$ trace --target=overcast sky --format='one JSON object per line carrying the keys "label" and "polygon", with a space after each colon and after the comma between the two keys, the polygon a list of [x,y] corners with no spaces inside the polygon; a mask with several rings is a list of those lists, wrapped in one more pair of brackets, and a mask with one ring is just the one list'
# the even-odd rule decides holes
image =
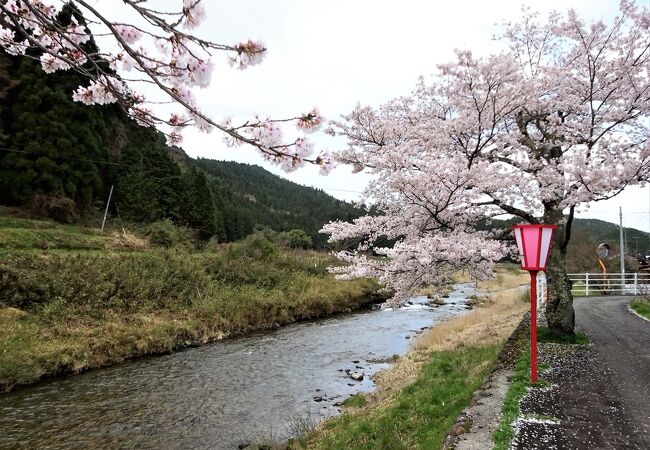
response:
{"label": "overcast sky", "polygon": [[[420,75],[427,76],[435,72],[437,64],[451,60],[455,48],[469,49],[476,54],[488,54],[498,49],[492,38],[503,20],[517,19],[524,4],[544,14],[554,9],[564,11],[571,6],[585,19],[611,19],[617,10],[619,0],[550,0],[531,2],[515,0],[425,2],[413,0],[389,1],[335,1],[310,2],[294,0],[203,0],[209,14],[197,33],[219,43],[231,43],[250,38],[262,40],[269,50],[263,63],[242,72],[229,68],[225,62],[217,66],[210,87],[198,93],[200,105],[213,119],[228,116],[249,117],[257,113],[278,117],[294,116],[316,105],[327,118],[335,118],[350,111],[357,102],[376,106],[394,97],[409,93]],[[299,183],[321,188],[340,199],[355,200],[368,181],[367,174],[353,174],[346,168],[338,168],[328,176],[319,176],[316,168],[310,167],[288,174],[268,164],[252,150],[244,147],[234,149],[226,148],[217,132],[210,134],[188,131],[183,146],[188,155],[258,164],[277,174]],[[618,206],[624,207],[624,225],[650,231],[650,189],[631,188],[619,197],[593,205],[579,216],[618,222]],[[325,135],[315,139],[321,148],[334,149],[340,144]]]}

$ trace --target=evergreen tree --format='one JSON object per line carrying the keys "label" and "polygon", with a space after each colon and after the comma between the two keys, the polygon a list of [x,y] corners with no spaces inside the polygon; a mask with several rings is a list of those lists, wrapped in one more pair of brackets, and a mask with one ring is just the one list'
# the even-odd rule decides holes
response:
{"label": "evergreen tree", "polygon": [[126,143],[118,157],[120,165],[115,177],[116,191],[116,200],[120,214],[128,220],[139,222],[152,222],[168,218],[174,221],[178,221],[180,217],[179,212],[180,205],[185,199],[182,194],[183,186],[181,179],[181,172],[177,164],[169,158],[163,135],[151,128],[142,128],[124,116],[126,123]]}
{"label": "evergreen tree", "polygon": [[[82,208],[90,208],[94,199],[103,189],[100,171],[94,160],[103,160],[107,158],[104,143],[106,132],[104,117],[107,108],[89,108],[73,101],[70,94],[76,87],[86,82],[82,76],[73,72],[44,73],[38,62],[28,58],[15,58],[11,77],[20,85],[16,89],[10,107],[4,110],[4,132],[10,134],[8,145],[14,152],[3,152],[0,161],[0,200],[6,203],[17,204],[26,202],[35,194],[41,194],[70,197]],[[74,13],[80,23],[84,23],[83,18],[71,7],[66,7],[57,19],[63,26],[70,22],[70,16]],[[88,51],[98,51],[93,40],[86,44]]]}
{"label": "evergreen tree", "polygon": [[202,240],[207,240],[218,232],[218,226],[219,222],[214,200],[211,192],[209,188],[205,174],[192,166],[189,171],[183,175],[183,200],[181,206],[181,220],[183,224],[197,231],[197,236]]}

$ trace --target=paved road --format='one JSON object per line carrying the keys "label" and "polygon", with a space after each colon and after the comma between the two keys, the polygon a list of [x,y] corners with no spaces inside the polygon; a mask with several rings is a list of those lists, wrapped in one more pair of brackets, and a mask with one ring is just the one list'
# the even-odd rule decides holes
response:
{"label": "paved road", "polygon": [[645,436],[647,442],[650,443],[650,323],[632,314],[628,309],[629,297],[583,297],[575,300],[574,305],[576,312],[576,325],[587,333],[594,343],[594,347],[600,358],[610,371],[611,380],[616,387],[626,415],[635,431]]}
{"label": "paved road", "polygon": [[[531,390],[520,403],[523,420],[519,424],[514,446],[518,450],[650,450],[650,323],[634,315],[626,309],[630,298],[616,297],[592,297],[575,299],[576,325],[588,334],[592,345],[561,345],[546,343],[540,344],[540,361],[550,368],[542,377],[552,385],[551,389]],[[532,417],[552,418],[552,420],[528,420]]]}

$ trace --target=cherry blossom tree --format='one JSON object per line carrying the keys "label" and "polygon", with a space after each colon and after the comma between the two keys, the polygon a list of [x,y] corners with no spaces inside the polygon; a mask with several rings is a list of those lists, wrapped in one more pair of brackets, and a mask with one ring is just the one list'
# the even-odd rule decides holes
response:
{"label": "cherry blossom tree", "polygon": [[[75,71],[87,77],[88,83],[71,94],[74,100],[90,105],[117,103],[142,126],[156,126],[165,133],[171,145],[180,143],[183,127],[194,126],[206,132],[216,129],[223,133],[226,142],[232,146],[247,144],[256,148],[267,160],[280,165],[286,170],[293,170],[306,163],[318,164],[326,173],[332,166],[332,158],[326,154],[315,155],[314,147],[303,134],[317,130],[325,120],[315,108],[293,117],[278,119],[259,117],[236,124],[229,118],[217,120],[205,115],[196,99],[195,90],[208,87],[216,62],[213,57],[217,53],[225,54],[224,62],[240,70],[259,64],[266,54],[266,47],[260,42],[248,40],[232,44],[221,44],[206,40],[192,33],[205,20],[204,4],[199,0],[178,0],[179,10],[165,10],[159,1],[131,0],[94,2],[83,0],[58,1],[24,0],[0,0],[0,48],[10,54],[39,59],[44,72]],[[299,138],[288,140],[283,137],[283,126],[292,123],[301,131]],[[58,14],[64,6],[76,10],[68,24],[58,20]],[[115,6],[124,8],[124,22],[108,19]],[[97,51],[95,47],[87,45],[93,36],[101,39],[109,50]],[[175,111],[165,116],[158,113],[161,102],[175,105]]]}
{"label": "cherry blossom tree", "polygon": [[[633,2],[624,0],[613,23],[584,23],[573,10],[563,15],[554,12],[545,20],[525,9],[521,22],[507,23],[497,41],[505,50],[480,59],[467,51],[457,51],[456,60],[440,66],[438,75],[429,83],[421,80],[411,95],[395,99],[378,108],[359,106],[330,127],[329,132],[347,138],[348,147],[339,154],[340,160],[376,175],[364,194],[366,200],[372,201],[381,214],[360,218],[350,223],[334,222],[323,227],[332,241],[353,238],[361,240],[357,249],[338,254],[351,265],[332,269],[342,277],[374,276],[396,291],[392,303],[401,303],[417,285],[446,282],[457,271],[467,267],[475,278],[487,277],[493,263],[513,249],[494,233],[476,231],[486,219],[507,214],[530,223],[547,223],[561,225],[554,239],[548,273],[550,292],[547,314],[549,326],[556,331],[573,332],[574,318],[570,285],[566,272],[565,257],[575,210],[586,203],[611,198],[630,184],[647,182],[650,170],[650,13]],[[396,243],[388,248],[376,246],[377,238],[386,238]],[[386,258],[365,256],[370,248]]]}

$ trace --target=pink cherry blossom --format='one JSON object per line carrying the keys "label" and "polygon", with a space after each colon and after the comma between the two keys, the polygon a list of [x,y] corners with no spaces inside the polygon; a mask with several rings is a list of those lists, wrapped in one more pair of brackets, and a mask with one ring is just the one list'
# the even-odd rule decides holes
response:
{"label": "pink cherry blossom", "polygon": [[66,70],[70,69],[70,65],[61,59],[55,57],[48,53],[44,53],[40,58],[41,66],[44,72],[48,73],[52,73],[58,70]]}
{"label": "pink cherry blossom", "polygon": [[257,41],[249,40],[247,41],[238,43],[234,46],[236,50],[236,55],[230,57],[229,59],[231,66],[236,67],[241,70],[243,70],[249,67],[261,63],[266,54],[266,49],[263,43]]}
{"label": "pink cherry blossom", "polygon": [[181,144],[182,143],[183,137],[181,133],[177,131],[173,130],[175,131],[171,131],[167,136],[166,134],[167,140],[167,144],[172,146]]}
{"label": "pink cherry blossom", "polygon": [[[507,24],[501,39],[509,50],[479,59],[467,51],[458,51],[454,60],[440,66],[438,73],[428,82],[421,78],[411,95],[395,99],[377,108],[359,106],[329,127],[331,132],[347,139],[347,147],[335,155],[340,162],[375,175],[364,195],[379,213],[349,222],[334,221],[323,228],[332,241],[349,240],[360,242],[356,248],[338,255],[347,264],[331,269],[341,278],[373,276],[396,292],[391,304],[400,304],[422,284],[442,285],[451,281],[453,274],[465,269],[478,280],[489,275],[492,263],[511,251],[508,247],[495,239],[501,231],[477,231],[486,218],[509,215],[525,222],[543,222],[562,226],[553,243],[548,277],[552,293],[564,292],[566,277],[563,260],[574,212],[585,203],[610,198],[628,185],[650,180],[650,77],[648,71],[650,56],[649,10],[623,0],[620,15],[611,25],[583,23],[574,13],[552,15],[542,24],[534,14],[526,14],[521,22]],[[388,249],[378,246],[379,238],[395,241]],[[378,257],[368,258],[365,253],[371,248]],[[559,297],[548,305],[560,305]]]}
{"label": "pink cherry blossom", "polygon": [[129,44],[132,44],[138,41],[142,36],[142,32],[134,27],[129,25],[115,25],[114,28],[116,31],[118,36],[125,42]]}
{"label": "pink cherry blossom", "polygon": [[[72,0],[71,4],[76,8],[68,23],[61,27],[53,27],[52,22],[66,2],[47,3],[37,0],[0,0],[0,48],[12,55],[37,55],[46,74],[67,69],[85,75],[89,80],[71,93],[74,100],[90,105],[117,103],[139,123],[147,126],[156,125],[176,143],[185,126],[194,126],[205,132],[218,129],[230,145],[236,146],[243,143],[252,146],[271,162],[281,165],[287,159],[292,170],[306,163],[319,164],[312,155],[313,149],[300,140],[298,146],[294,137],[284,142],[282,128],[290,125],[297,118],[244,120],[238,125],[210,118],[201,110],[194,89],[207,87],[211,83],[214,66],[212,57],[215,52],[226,52],[231,65],[241,69],[260,64],[267,50],[260,41],[246,40],[234,45],[226,45],[210,41],[187,32],[198,26],[205,18],[205,4],[200,0],[183,0],[180,10],[166,9],[170,6],[151,0],[121,0],[127,10],[123,16],[129,23],[113,22],[107,18],[113,14],[109,1],[89,4]],[[321,120],[317,114],[300,117],[300,131],[309,132],[317,129]],[[159,104],[176,104],[176,117],[183,120],[167,120],[168,113],[158,114]],[[89,45],[91,35],[86,23],[92,28],[102,49],[95,53]],[[135,92],[145,87],[150,94],[149,99],[139,98]]]}
{"label": "pink cherry blossom", "polygon": [[210,84],[212,73],[214,66],[210,60],[204,61],[196,58],[192,58],[188,63],[187,68],[191,75],[191,79],[194,84],[202,88],[206,87]]}
{"label": "pink cherry blossom", "polygon": [[71,19],[71,24],[67,28],[66,39],[63,41],[65,46],[71,48],[74,44],[78,45],[83,44],[89,41],[90,37],[86,31],[84,26],[80,25],[74,15]]}
{"label": "pink cherry blossom", "polygon": [[300,116],[297,120],[296,126],[301,130],[305,132],[311,133],[319,129],[323,124],[325,119],[321,116],[317,108],[313,108],[311,111]]}
{"label": "pink cherry blossom", "polygon": [[183,0],[183,6],[184,26],[189,29],[194,29],[204,20],[205,16],[205,10],[200,0]]}
{"label": "pink cherry blossom", "polygon": [[101,105],[113,103],[117,100],[117,95],[123,92],[123,85],[117,78],[109,76],[103,76],[96,80],[91,80],[89,86],[85,87],[81,87],[76,90],[73,95],[74,100],[90,105]]}

